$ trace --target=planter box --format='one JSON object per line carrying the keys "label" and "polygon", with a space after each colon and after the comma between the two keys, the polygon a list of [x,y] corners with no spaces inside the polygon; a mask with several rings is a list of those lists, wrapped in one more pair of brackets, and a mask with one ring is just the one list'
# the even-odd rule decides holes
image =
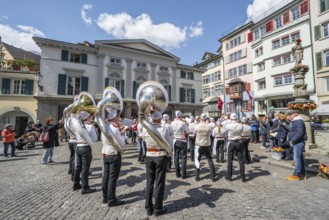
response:
{"label": "planter box", "polygon": [[281,160],[283,155],[283,153],[281,152],[271,152],[271,155],[274,160]]}

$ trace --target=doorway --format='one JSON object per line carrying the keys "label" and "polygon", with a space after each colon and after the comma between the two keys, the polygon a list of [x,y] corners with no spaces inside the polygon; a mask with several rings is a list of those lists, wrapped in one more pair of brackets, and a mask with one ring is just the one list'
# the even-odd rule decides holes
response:
{"label": "doorway", "polygon": [[28,124],[28,117],[22,116],[17,116],[16,119],[15,125],[16,133],[17,137],[21,137],[25,132],[25,130]]}

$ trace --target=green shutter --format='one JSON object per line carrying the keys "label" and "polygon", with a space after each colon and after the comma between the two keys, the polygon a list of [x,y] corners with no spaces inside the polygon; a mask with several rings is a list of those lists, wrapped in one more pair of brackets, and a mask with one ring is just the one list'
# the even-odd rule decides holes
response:
{"label": "green shutter", "polygon": [[83,53],[81,55],[81,63],[87,64],[87,54]]}
{"label": "green shutter", "polygon": [[58,77],[58,95],[65,95],[66,93],[66,75],[64,74],[59,74]]}
{"label": "green shutter", "polygon": [[61,60],[64,61],[68,61],[68,57],[69,53],[67,50],[62,50],[61,56]]}
{"label": "green shutter", "polygon": [[185,102],[184,97],[184,88],[180,87],[182,88],[179,88],[179,94],[181,104],[183,102]]}
{"label": "green shutter", "polygon": [[11,79],[7,78],[3,78],[2,81],[2,94],[10,94],[10,89]]}
{"label": "green shutter", "polygon": [[192,71],[191,75],[191,79],[194,80],[194,73]]}
{"label": "green shutter", "polygon": [[320,53],[316,53],[316,59],[317,69],[321,69],[323,67],[322,56],[322,52],[318,52]]}
{"label": "green shutter", "polygon": [[315,41],[319,40],[321,37],[321,32],[320,25],[318,25],[314,27],[314,29]]}
{"label": "green shutter", "polygon": [[171,101],[171,86],[169,84],[168,89],[168,93],[169,101]]}
{"label": "green shutter", "polygon": [[195,103],[195,89],[191,89],[191,103]]}
{"label": "green shutter", "polygon": [[137,87],[136,82],[137,81],[133,81],[133,99],[136,99],[136,94],[137,90],[136,85]]}
{"label": "green shutter", "polygon": [[105,88],[109,86],[109,78],[105,78]]}
{"label": "green shutter", "polygon": [[124,85],[124,80],[121,80],[121,86],[120,87],[121,91],[120,92],[123,99],[124,97],[124,88],[125,90]]}
{"label": "green shutter", "polygon": [[25,94],[28,95],[33,95],[34,84],[34,80],[26,80],[26,87]]}
{"label": "green shutter", "polygon": [[89,81],[88,77],[84,77],[84,75],[82,78],[81,91],[85,91],[88,92],[88,81]]}

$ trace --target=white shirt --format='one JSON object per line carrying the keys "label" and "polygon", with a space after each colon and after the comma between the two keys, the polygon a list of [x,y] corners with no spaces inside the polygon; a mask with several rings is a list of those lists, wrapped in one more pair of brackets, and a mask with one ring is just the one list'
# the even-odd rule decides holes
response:
{"label": "white shirt", "polygon": [[193,135],[196,125],[194,122],[190,122],[188,127],[190,131],[189,136],[193,136],[191,137],[195,136]]}
{"label": "white shirt", "polygon": [[180,118],[175,118],[175,119],[171,124],[172,130],[173,128],[174,135],[174,139],[179,140],[185,142],[186,142],[185,137],[185,132],[186,134],[190,133],[189,129],[186,123],[179,119]]}
{"label": "white shirt", "polygon": [[230,124],[227,124],[224,128],[222,132],[223,135],[227,134],[228,140],[241,140],[241,138],[243,131],[243,125],[239,123],[238,123],[234,120],[232,120]]}
{"label": "white shirt", "polygon": [[[84,122],[84,124],[85,128],[89,135],[92,141],[92,142],[96,142],[97,138],[97,136],[94,126],[90,124]],[[88,143],[82,143],[80,142],[85,142],[85,141],[80,134],[76,132],[76,140],[77,138],[76,142],[80,144],[77,144],[77,146],[88,146]]]}
{"label": "white shirt", "polygon": [[[125,147],[125,135],[121,133],[119,127],[111,123],[110,126],[111,131],[112,129],[113,134],[117,141],[122,151]],[[104,134],[102,132],[102,145],[103,143],[102,154],[105,155],[116,155],[119,153],[113,147],[107,140]]]}
{"label": "white shirt", "polygon": [[166,123],[166,124],[163,125],[163,131],[164,137],[170,146],[173,147],[173,131],[171,125]]}

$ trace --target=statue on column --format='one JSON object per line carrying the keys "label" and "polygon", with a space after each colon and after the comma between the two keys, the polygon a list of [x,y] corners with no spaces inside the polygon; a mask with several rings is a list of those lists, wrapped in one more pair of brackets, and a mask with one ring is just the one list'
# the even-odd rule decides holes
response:
{"label": "statue on column", "polygon": [[303,47],[301,45],[301,41],[298,37],[298,39],[296,39],[296,44],[293,48],[292,46],[292,52],[295,59],[295,66],[300,66],[302,62],[303,56]]}

